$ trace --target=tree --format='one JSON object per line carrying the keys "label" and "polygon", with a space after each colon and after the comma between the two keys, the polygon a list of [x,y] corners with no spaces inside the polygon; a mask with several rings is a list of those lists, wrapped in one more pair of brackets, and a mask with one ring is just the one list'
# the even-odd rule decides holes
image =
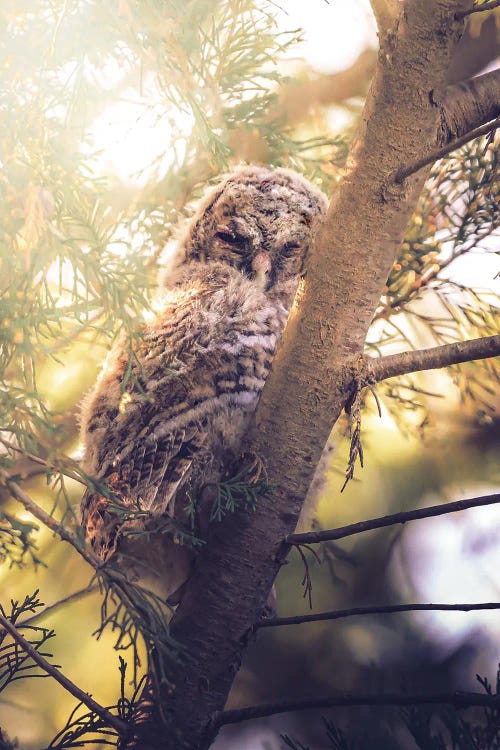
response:
{"label": "tree", "polygon": [[[92,712],[58,736],[53,747],[64,747],[90,730],[119,732],[123,747],[208,748],[221,725],[236,718],[222,710],[244,650],[277,573],[291,547],[339,536],[339,531],[308,536],[293,535],[299,514],[328,436],[344,409],[350,414],[352,437],[348,478],[360,453],[360,413],[365,389],[396,375],[477,360],[487,363],[472,370],[474,382],[487,383],[499,375],[494,363],[485,359],[499,353],[498,308],[472,290],[455,285],[459,298],[446,298],[443,271],[458,256],[479,246],[498,224],[497,154],[491,138],[498,123],[498,70],[459,84],[448,84],[466,21],[494,9],[497,3],[372,0],[379,29],[380,50],[371,86],[340,184],[334,188],[343,151],[341,140],[310,135],[300,142],[281,119],[290,87],[277,98],[269,84],[282,81],[265,66],[282,42],[273,35],[272,9],[261,9],[249,0],[228,4],[202,0],[164,6],[152,1],[143,4],[119,3],[118,11],[88,3],[34,3],[20,12],[13,2],[2,11],[4,75],[15,58],[17,37],[35,49],[23,72],[2,95],[5,271],[2,406],[4,417],[2,476],[5,490],[38,520],[80,551],[104,588],[103,623],[119,629],[119,645],[145,639],[155,680],[111,712],[92,702],[51,665],[41,651],[51,631],[18,619],[39,606],[33,596],[0,613],[10,661],[7,682],[34,664],[60,681]],[[73,356],[116,332],[117,317],[133,339],[135,316],[146,306],[159,242],[171,232],[176,217],[199,184],[222,169],[230,156],[258,158],[305,168],[329,187],[333,199],[258,411],[247,447],[264,461],[269,487],[252,515],[235,509],[218,524],[215,541],[204,550],[185,596],[166,630],[164,606],[127,587],[112,570],[101,570],[79,538],[71,500],[66,501],[66,478],[92,485],[69,454],[74,416],[60,418],[37,387],[36,369],[45,354],[56,356],[70,346]],[[190,118],[191,133],[168,166],[158,160],[143,189],[118,199],[88,172],[89,158],[79,147],[91,107],[94,116],[110,97],[88,82],[112,55],[127,71],[115,87],[124,89],[133,83],[133,63],[140,62],[143,86],[161,86],[160,118],[167,102],[181,106]],[[440,347],[371,359],[362,352],[379,354],[395,314],[415,315]],[[2,514],[4,558],[18,564],[39,558],[33,543],[33,524],[8,509]],[[21,485],[40,471],[54,482],[58,499],[50,514],[35,504]],[[414,301],[426,295],[442,295],[447,325],[420,312]],[[496,698],[467,695],[456,704],[484,704]],[[447,229],[453,245],[449,255],[435,231]],[[440,160],[430,173],[431,165],[461,147],[461,162]],[[497,496],[471,500],[471,504],[498,502]],[[13,128],[9,112],[17,112],[20,131]],[[324,162],[333,147],[339,164]],[[84,48],[91,33],[98,33],[93,47]],[[37,12],[46,14],[42,35]]]}

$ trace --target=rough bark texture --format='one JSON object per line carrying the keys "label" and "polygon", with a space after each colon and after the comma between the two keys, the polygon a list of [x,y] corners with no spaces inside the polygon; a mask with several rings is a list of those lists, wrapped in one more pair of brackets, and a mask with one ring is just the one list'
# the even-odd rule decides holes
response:
{"label": "rough bark texture", "polygon": [[441,114],[438,135],[438,144],[444,144],[455,140],[466,133],[499,116],[500,112],[500,68],[464,82],[449,87],[446,94]]}
{"label": "rough bark texture", "polygon": [[397,5],[400,9],[394,24],[382,34],[379,60],[359,129],[348,160],[345,177],[334,196],[279,351],[260,404],[249,447],[264,460],[270,483],[277,485],[272,494],[261,499],[255,514],[233,514],[218,525],[200,560],[171,626],[172,635],[185,647],[189,662],[167,665],[174,686],[165,691],[165,725],[161,728],[145,724],[135,742],[136,747],[172,750],[206,750],[215,736],[210,716],[223,708],[244,649],[246,634],[259,615],[280,565],[283,539],[294,530],[303,501],[326,440],[348,398],[362,354],[366,333],[428,170],[424,170],[396,189],[391,178],[400,165],[416,161],[435,147],[443,94],[452,52],[464,24],[455,20],[455,13],[472,7],[472,0],[408,0]]}

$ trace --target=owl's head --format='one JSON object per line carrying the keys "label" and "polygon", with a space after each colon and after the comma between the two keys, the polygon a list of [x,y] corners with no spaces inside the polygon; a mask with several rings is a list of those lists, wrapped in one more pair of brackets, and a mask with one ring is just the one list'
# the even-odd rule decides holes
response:
{"label": "owl's head", "polygon": [[305,259],[320,220],[325,213],[327,204],[325,196],[302,176],[290,170],[250,166],[239,169],[227,177],[204,197],[180,244],[181,262],[196,261],[220,261],[237,268],[251,279],[255,279],[266,291],[290,281],[298,281],[304,270]]}

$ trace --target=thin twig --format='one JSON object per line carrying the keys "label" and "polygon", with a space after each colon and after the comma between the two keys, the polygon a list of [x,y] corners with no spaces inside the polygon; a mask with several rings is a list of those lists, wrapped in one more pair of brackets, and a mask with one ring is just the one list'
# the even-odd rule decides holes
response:
{"label": "thin twig", "polygon": [[110,725],[122,736],[126,734],[128,730],[127,724],[99,704],[64,675],[54,666],[49,663],[23,636],[12,622],[11,622],[0,612],[0,624],[39,667],[45,672],[52,677],[71,694]]}
{"label": "thin twig", "polygon": [[500,7],[500,0],[490,0],[490,2],[487,2],[479,6],[477,5],[465,11],[455,14],[455,17],[458,19],[464,18],[474,13],[491,10],[497,8],[495,7]]}
{"label": "thin twig", "polygon": [[76,549],[83,558],[93,567],[97,569],[101,566],[100,561],[89,551],[83,548],[75,534],[74,534],[38,505],[21,489],[17,483],[10,480],[8,476],[4,471],[0,470],[0,479],[10,491],[13,497],[24,506],[26,510],[57,535]]}
{"label": "thin twig", "polygon": [[433,163],[459,148],[475,138],[485,135],[497,129],[500,125],[500,116],[496,119],[463,135],[463,136],[432,152],[410,166],[398,169],[393,178],[395,183],[400,184],[408,177],[426,166]]}
{"label": "thin twig", "polygon": [[394,376],[426,370],[441,368],[460,363],[493,357],[500,355],[500,334],[464,341],[413,351],[408,351],[379,358],[366,358],[366,362],[370,380],[378,382]]}
{"label": "thin twig", "polygon": [[500,695],[461,692],[457,691],[453,693],[429,694],[409,694],[393,693],[379,694],[339,693],[334,695],[308,698],[298,701],[284,701],[273,703],[257,705],[246,708],[223,711],[215,714],[212,720],[212,727],[217,728],[225,725],[273,715],[280,713],[311,709],[338,707],[363,706],[401,706],[424,705],[448,705],[462,709],[474,706],[481,706],[495,708],[500,707]]}
{"label": "thin twig", "polygon": [[[302,547],[298,547],[297,549],[304,565],[304,575],[301,584],[304,588],[303,594],[303,598],[308,598],[309,608],[312,609],[312,579],[310,574],[308,561]],[[319,557],[318,556],[314,549],[306,545],[303,545],[304,548],[311,552],[316,560],[320,563]]]}
{"label": "thin twig", "polygon": [[397,524],[403,524],[410,521],[422,519],[460,511],[473,507],[486,506],[500,502],[500,493],[485,496],[471,498],[409,511],[401,512],[347,525],[336,529],[332,529],[315,532],[295,533],[286,537],[285,544],[291,546],[316,543],[341,539],[360,533]]}
{"label": "thin twig", "polygon": [[473,611],[500,609],[500,602],[489,602],[491,603],[465,604],[417,604],[417,603],[371,607],[367,606],[302,615],[259,620],[254,626],[254,630],[265,628],[300,624],[312,622],[328,621],[357,616],[387,614],[415,611],[462,611],[466,612]]}
{"label": "thin twig", "polygon": [[0,442],[9,450],[15,451],[19,453],[29,460],[42,466],[45,467],[48,472],[52,472],[52,471],[60,473],[83,485],[87,486],[86,482],[79,476],[77,474],[66,469],[63,469],[56,464],[48,462],[44,459],[29,452],[15,445],[8,441],[2,439]]}
{"label": "thin twig", "polygon": [[25,626],[53,614],[54,612],[68,604],[77,601],[86,596],[99,590],[100,588],[98,584],[90,585],[71,594],[46,607],[40,611],[23,620],[20,625]]}

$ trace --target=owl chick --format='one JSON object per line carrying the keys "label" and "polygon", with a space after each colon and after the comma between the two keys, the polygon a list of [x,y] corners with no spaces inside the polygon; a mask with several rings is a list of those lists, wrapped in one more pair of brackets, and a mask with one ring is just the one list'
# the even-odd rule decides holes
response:
{"label": "owl chick", "polygon": [[[103,561],[115,554],[131,579],[145,581],[154,570],[158,582],[148,583],[172,603],[178,602],[194,558],[192,546],[178,543],[177,524],[189,530],[192,519],[186,507],[195,499],[203,517],[203,506],[210,502],[210,488],[220,481],[231,457],[238,457],[251,413],[255,410],[291,307],[309,246],[327,206],[325,196],[297,173],[283,169],[248,167],[236,171],[206,195],[176,249],[173,266],[166,276],[153,320],[141,328],[132,360],[123,340],[112,349],[97,384],[82,406],[83,469],[90,475],[106,481],[113,494],[112,499],[88,490],[82,501],[83,523],[88,541]],[[200,523],[195,533],[207,536],[206,524]]]}

